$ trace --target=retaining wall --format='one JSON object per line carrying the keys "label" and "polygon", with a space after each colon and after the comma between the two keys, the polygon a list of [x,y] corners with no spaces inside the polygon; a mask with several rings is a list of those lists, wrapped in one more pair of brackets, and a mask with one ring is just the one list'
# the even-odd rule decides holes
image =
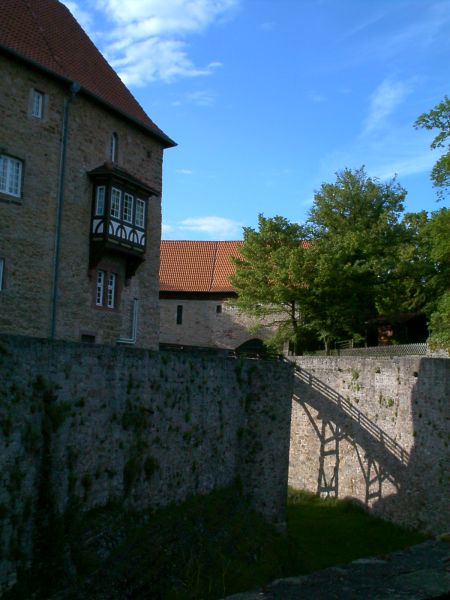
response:
{"label": "retaining wall", "polygon": [[290,485],[326,496],[349,497],[357,499],[381,515],[401,524],[436,533],[450,530],[449,490],[449,436],[450,360],[445,358],[410,357],[390,358],[297,357],[292,414],[289,479]]}
{"label": "retaining wall", "polygon": [[228,359],[217,357],[94,346],[7,336],[0,338],[0,546],[0,586],[13,582],[17,566],[30,562],[37,528],[45,535],[45,525],[50,513],[62,514],[74,499],[82,503],[83,511],[119,498],[127,507],[143,508],[181,501],[191,494],[201,494],[228,485],[239,478],[254,507],[275,524],[285,520],[292,386],[292,367],[283,363]]}

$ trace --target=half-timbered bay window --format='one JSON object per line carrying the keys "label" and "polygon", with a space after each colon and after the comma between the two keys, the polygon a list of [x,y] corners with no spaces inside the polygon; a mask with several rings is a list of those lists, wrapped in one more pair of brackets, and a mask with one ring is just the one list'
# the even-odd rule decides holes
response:
{"label": "half-timbered bay window", "polygon": [[0,155],[0,192],[17,197],[21,197],[22,179],[22,161],[6,155]]}
{"label": "half-timbered bay window", "polygon": [[[97,265],[104,255],[112,252],[126,257],[126,279],[130,278],[144,259],[146,247],[148,203],[153,196],[158,196],[158,192],[144,184],[112,163],[107,163],[88,173],[93,181],[93,201],[91,231],[91,268]],[[104,285],[107,285],[106,279]]]}

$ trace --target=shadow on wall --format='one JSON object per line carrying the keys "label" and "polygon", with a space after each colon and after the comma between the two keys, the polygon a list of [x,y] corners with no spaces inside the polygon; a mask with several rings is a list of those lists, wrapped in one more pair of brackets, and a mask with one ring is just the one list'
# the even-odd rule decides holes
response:
{"label": "shadow on wall", "polygon": [[[450,531],[450,481],[448,475],[450,471],[449,433],[450,411],[450,360],[443,358],[421,358],[416,384],[412,388],[411,398],[414,442],[407,467],[400,482],[398,493],[383,497],[374,504],[373,509],[382,515],[406,525],[411,525],[432,533],[441,533]],[[441,390],[440,395],[435,393],[436,388]],[[408,516],[414,517],[412,523]]]}
{"label": "shadow on wall", "polygon": [[[293,399],[301,405],[320,441],[320,450],[317,494],[338,497],[339,493],[340,441],[346,440],[354,447],[365,483],[365,496],[364,501],[367,506],[371,500],[382,498],[382,485],[387,479],[398,489],[409,460],[409,455],[402,447],[349,401],[319,379],[303,369],[297,367]],[[313,416],[311,409],[317,410],[317,417]],[[360,450],[364,448],[364,456]]]}
{"label": "shadow on wall", "polygon": [[[409,454],[400,444],[353,404],[319,379],[304,369],[297,366],[294,388],[294,399],[302,408],[317,436],[320,446],[316,494],[336,497],[348,494],[340,492],[340,481],[342,454],[340,446],[343,440],[350,444],[357,458],[357,466],[353,464],[352,470],[358,469],[363,477],[365,486],[364,493],[358,495],[358,499],[378,513],[404,525],[418,527],[433,532],[449,529],[448,490],[448,434],[446,422],[448,418],[448,402],[450,395],[450,360],[423,358],[420,363],[417,379],[411,394],[414,445]],[[395,494],[387,495],[383,487],[388,481]],[[441,394],[436,395],[433,384],[438,378]],[[348,479],[350,462],[346,461],[345,475]]]}

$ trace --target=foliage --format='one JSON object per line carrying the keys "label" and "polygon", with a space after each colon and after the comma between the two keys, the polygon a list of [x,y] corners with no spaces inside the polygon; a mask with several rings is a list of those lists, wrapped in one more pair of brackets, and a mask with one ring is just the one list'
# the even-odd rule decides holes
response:
{"label": "foliage", "polygon": [[432,350],[445,349],[450,355],[450,291],[448,291],[440,298],[435,311],[431,314],[430,323],[431,335],[428,342]]}
{"label": "foliage", "polygon": [[298,350],[305,346],[309,349],[320,339],[328,350],[333,340],[352,338],[357,344],[367,341],[368,323],[378,316],[380,305],[389,310],[404,301],[405,296],[418,295],[408,304],[420,308],[426,300],[417,293],[417,281],[424,276],[422,271],[423,261],[418,260],[418,270],[404,278],[399,286],[399,274],[406,275],[408,263],[415,250],[421,222],[426,216],[418,217],[416,223],[412,217],[405,224],[400,221],[406,192],[394,179],[386,183],[370,178],[362,167],[355,170],[346,169],[337,173],[335,183],[324,183],[316,194],[307,225],[291,223],[282,217],[267,218],[259,216],[259,229],[245,228],[241,259],[235,259],[236,275],[230,279],[238,294],[236,305],[240,310],[277,327],[271,342],[277,344],[286,339],[295,340]]}
{"label": "foliage", "polygon": [[431,149],[446,148],[446,152],[438,159],[431,172],[431,178],[434,186],[438,188],[438,198],[443,199],[447,190],[450,186],[450,144],[447,145],[447,140],[450,136],[450,98],[445,95],[443,100],[428,112],[421,115],[414,123],[414,128],[424,128],[429,130],[436,129],[441,130],[434,139],[431,145]]}
{"label": "foliage", "polygon": [[259,215],[258,221],[259,229],[244,228],[244,243],[240,250],[241,258],[234,258],[236,269],[230,280],[239,295],[234,303],[238,309],[256,318],[257,322],[269,326],[276,326],[278,335],[282,332],[283,339],[299,340],[301,330],[305,323],[305,307],[308,300],[308,291],[304,281],[308,280],[306,273],[311,267],[305,242],[310,236],[307,228],[279,216],[269,218]]}
{"label": "foliage", "polygon": [[309,283],[312,304],[310,325],[316,330],[327,348],[332,340],[340,337],[366,339],[368,321],[378,315],[377,304],[391,284],[396,252],[402,237],[402,227],[399,220],[406,192],[394,179],[387,183],[382,183],[367,176],[363,167],[356,170],[347,169],[336,174],[336,182],[324,183],[315,195],[314,203],[309,216],[309,223],[313,231],[314,242],[311,248],[311,259],[314,264],[314,277]]}

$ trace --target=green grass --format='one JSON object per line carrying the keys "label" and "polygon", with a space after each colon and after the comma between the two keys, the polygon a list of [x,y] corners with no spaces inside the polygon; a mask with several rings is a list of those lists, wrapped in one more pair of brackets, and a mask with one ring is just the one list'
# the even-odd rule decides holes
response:
{"label": "green grass", "polygon": [[307,573],[355,560],[361,557],[386,554],[425,541],[426,537],[416,531],[406,529],[370,515],[363,507],[352,501],[320,498],[310,493],[290,489],[288,496],[288,533],[291,542],[295,548],[298,574]]}
{"label": "green grass", "polygon": [[[35,570],[24,574],[18,586],[5,599],[54,598],[69,600],[101,599],[119,600],[212,600],[241,591],[255,589],[276,578],[306,573],[365,556],[389,552],[425,540],[423,536],[397,527],[368,515],[364,510],[352,503],[333,500],[322,500],[303,492],[289,491],[287,536],[279,534],[251,509],[237,488],[229,488],[155,511],[131,512],[119,504],[112,504],[83,514],[74,510],[60,523],[61,538],[58,564],[41,562]],[[38,589],[46,590],[44,596]]]}

